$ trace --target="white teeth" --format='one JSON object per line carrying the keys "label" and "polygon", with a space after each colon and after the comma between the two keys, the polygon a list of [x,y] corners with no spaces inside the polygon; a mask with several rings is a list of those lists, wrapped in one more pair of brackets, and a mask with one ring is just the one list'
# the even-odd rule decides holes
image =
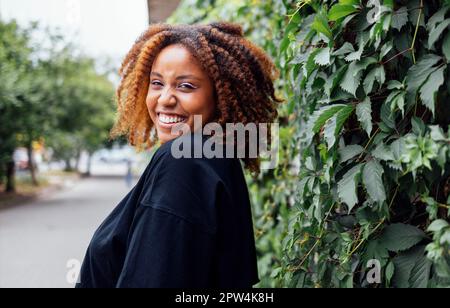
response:
{"label": "white teeth", "polygon": [[184,122],[185,118],[177,117],[178,116],[172,117],[174,116],[168,116],[160,114],[159,117],[160,121],[166,124],[178,123],[179,122]]}

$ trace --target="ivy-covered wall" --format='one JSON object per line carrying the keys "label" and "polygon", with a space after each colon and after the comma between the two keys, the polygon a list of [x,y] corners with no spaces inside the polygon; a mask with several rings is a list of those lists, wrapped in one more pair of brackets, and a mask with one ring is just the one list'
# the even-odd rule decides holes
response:
{"label": "ivy-covered wall", "polygon": [[280,112],[281,163],[278,169],[263,173],[257,181],[248,179],[254,209],[261,287],[423,287],[450,286],[450,67],[450,0],[444,0],[327,0],[271,0],[265,1],[185,0],[169,21],[176,23],[206,22],[219,19],[241,23],[250,39],[265,49],[273,58],[282,73],[278,86],[279,95],[288,100]]}

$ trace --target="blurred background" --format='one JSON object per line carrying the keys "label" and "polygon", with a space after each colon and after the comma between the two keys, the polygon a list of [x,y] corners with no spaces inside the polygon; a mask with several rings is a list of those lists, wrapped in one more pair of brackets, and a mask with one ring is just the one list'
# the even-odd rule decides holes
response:
{"label": "blurred background", "polygon": [[123,140],[109,141],[109,132],[115,117],[114,92],[118,82],[117,72],[122,59],[137,38],[148,26],[149,22],[164,21],[179,6],[179,1],[71,0],[0,0],[0,287],[70,287],[74,285],[76,273],[92,235],[98,225],[134,184],[151,158],[152,152],[138,153]]}

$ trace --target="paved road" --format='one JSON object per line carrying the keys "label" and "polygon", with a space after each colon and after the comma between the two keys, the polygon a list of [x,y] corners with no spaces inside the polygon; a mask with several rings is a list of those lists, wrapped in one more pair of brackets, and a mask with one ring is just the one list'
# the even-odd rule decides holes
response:
{"label": "paved road", "polygon": [[129,190],[122,178],[102,178],[98,177],[80,181],[67,188],[34,202],[6,209],[0,210],[0,288],[8,287],[73,287],[74,284],[69,283],[67,277],[76,270],[77,262],[68,265],[68,261],[72,259],[82,261],[85,251],[94,231],[102,221],[125,195]]}

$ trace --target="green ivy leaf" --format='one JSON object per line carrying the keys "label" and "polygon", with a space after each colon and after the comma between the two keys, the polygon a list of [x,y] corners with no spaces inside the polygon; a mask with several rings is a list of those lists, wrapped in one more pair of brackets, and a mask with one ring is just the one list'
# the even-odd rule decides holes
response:
{"label": "green ivy leaf", "polygon": [[420,247],[415,247],[404,253],[394,258],[393,261],[395,266],[395,270],[393,280],[393,286],[400,288],[410,288],[410,278],[413,270],[416,264],[420,259],[420,258],[424,256],[424,247],[418,246]]}
{"label": "green ivy leaf", "polygon": [[329,119],[325,125],[324,130],[324,137],[327,143],[328,149],[331,149],[335,143],[336,139],[336,138],[337,116],[334,116],[330,119]]}
{"label": "green ivy leaf", "polygon": [[340,85],[341,88],[345,91],[353,95],[354,96],[356,95],[356,91],[360,83],[361,75],[362,75],[360,71],[355,74],[356,62],[352,62],[348,67],[347,71],[346,72]]}
{"label": "green ivy leaf", "polygon": [[372,91],[375,81],[375,76],[377,69],[375,68],[368,73],[363,83],[364,90],[367,96],[368,95],[372,92]]}
{"label": "green ivy leaf", "polygon": [[290,45],[291,41],[290,40],[289,35],[286,35],[281,42],[280,47],[280,53],[284,53],[289,45]]}
{"label": "green ivy leaf", "polygon": [[420,91],[420,95],[422,102],[434,115],[435,111],[435,104],[436,94],[441,86],[443,85],[444,81],[444,72],[446,67],[443,67],[431,73],[431,74],[425,84],[421,87]]}
{"label": "green ivy leaf", "polygon": [[396,128],[395,115],[393,112],[391,112],[390,106],[386,103],[384,103],[381,108],[380,112],[381,122],[382,120],[381,124],[384,124],[388,129],[393,130]]}
{"label": "green ivy leaf", "polygon": [[429,19],[427,25],[427,30],[429,33],[433,31],[439,23],[441,23],[444,21],[445,17],[446,14],[449,9],[449,7],[448,6],[444,6]]}
{"label": "green ivy leaf", "polygon": [[391,262],[393,261],[389,262],[386,268],[385,274],[386,276],[387,284],[390,285],[390,283],[395,271],[395,266],[393,262]]}
{"label": "green ivy leaf", "polygon": [[409,279],[409,283],[411,288],[425,288],[428,286],[429,278],[430,278],[431,262],[426,256],[427,255],[423,255],[419,257],[419,258],[416,262],[416,263],[411,272],[411,275]]}
{"label": "green ivy leaf", "polygon": [[321,48],[317,54],[314,59],[315,63],[321,66],[325,66],[330,64],[331,63],[330,58],[330,48]]}
{"label": "green ivy leaf", "polygon": [[359,184],[362,165],[358,164],[347,172],[339,182],[338,185],[338,195],[341,200],[347,205],[350,213],[353,208],[358,202],[358,197],[356,192],[358,184]]}
{"label": "green ivy leaf", "polygon": [[358,50],[347,55],[344,59],[348,62],[359,60],[358,61],[360,60],[365,47],[368,41],[367,33],[363,32],[362,32],[359,37]]}
{"label": "green ivy leaf", "polygon": [[380,240],[384,247],[390,251],[395,252],[399,252],[407,250],[416,245],[426,238],[425,233],[421,230],[414,226],[400,223],[392,224],[385,228]]}
{"label": "green ivy leaf", "polygon": [[392,142],[391,146],[390,146],[395,159],[396,160],[400,160],[404,152],[405,148],[405,143],[404,138],[400,138]]}
{"label": "green ivy leaf", "polygon": [[392,27],[398,30],[399,31],[407,24],[408,20],[408,11],[406,7],[401,7],[401,8],[394,12],[392,19]]}
{"label": "green ivy leaf", "polygon": [[353,45],[351,43],[347,42],[345,42],[342,46],[342,47],[335,51],[333,53],[334,56],[339,56],[346,55],[350,53],[355,51]]}
{"label": "green ivy leaf", "polygon": [[352,5],[337,4],[332,7],[329,12],[328,16],[329,20],[334,21],[336,21],[340,19],[356,12],[358,10]]}
{"label": "green ivy leaf", "polygon": [[447,139],[442,129],[439,125],[431,125],[430,127],[429,125],[430,131],[430,137],[435,141],[446,141]]}
{"label": "green ivy leaf", "polygon": [[369,97],[365,97],[367,98],[362,102],[357,105],[356,109],[356,113],[359,121],[364,129],[367,133],[369,137],[371,136],[372,128],[373,128],[372,123],[372,105],[371,101]]}
{"label": "green ivy leaf", "polygon": [[379,239],[372,239],[374,240],[369,240],[364,253],[363,255],[363,259],[365,263],[370,260],[374,259],[379,260],[382,265],[387,263],[386,262],[389,257],[389,253],[387,249],[380,243]]}
{"label": "green ivy leaf", "polygon": [[326,106],[315,112],[313,116],[311,117],[312,121],[312,131],[317,134],[320,130],[328,120],[341,110],[346,107],[346,105],[338,104],[339,105],[334,105]]}
{"label": "green ivy leaf", "polygon": [[386,44],[382,46],[379,56],[380,61],[393,49],[393,45],[392,42],[387,42]]}
{"label": "green ivy leaf", "polygon": [[358,145],[354,144],[356,145],[350,145],[343,148],[339,150],[340,162],[341,163],[345,162],[355,157],[356,156],[361,154],[364,150],[364,149],[362,146]]}
{"label": "green ivy leaf", "polygon": [[345,60],[348,62],[357,61],[355,60],[360,60],[364,49],[362,49],[362,48],[358,50],[349,54],[345,57]]}
{"label": "green ivy leaf", "polygon": [[430,32],[429,31],[428,48],[433,50],[435,42],[439,39],[443,32],[450,24],[450,19],[446,19],[441,23],[434,29]]}
{"label": "green ivy leaf", "polygon": [[347,120],[352,114],[354,111],[355,110],[353,105],[346,105],[346,107],[341,110],[338,114],[337,117],[336,134],[339,134],[341,131],[343,126]]}
{"label": "green ivy leaf", "polygon": [[331,30],[329,26],[327,17],[320,13],[318,14],[317,14],[311,27],[319,33],[321,33],[323,34],[331,41],[333,38]]}
{"label": "green ivy leaf", "polygon": [[336,138],[340,133],[345,123],[349,116],[353,113],[354,109],[353,105],[348,105],[340,110],[334,117],[329,120],[325,126],[324,131],[324,136],[328,146],[328,149],[331,149],[334,145],[336,141]]}
{"label": "green ivy leaf", "polygon": [[432,232],[438,232],[445,228],[449,227],[449,223],[446,221],[442,219],[439,219],[432,222],[427,229],[427,231]]}
{"label": "green ivy leaf", "polygon": [[406,77],[405,84],[407,85],[407,89],[408,93],[414,95],[418,92],[420,88],[425,82],[429,76],[435,69],[433,68],[442,58],[436,55],[432,54],[426,54],[423,58],[410,68],[408,72]]}
{"label": "green ivy leaf", "polygon": [[447,63],[450,63],[450,32],[449,32],[444,39],[442,49],[442,51],[447,61]]}
{"label": "green ivy leaf", "polygon": [[317,66],[315,62],[315,58],[320,51],[320,49],[315,49],[310,55],[305,66],[306,71],[305,82],[311,76],[312,72],[316,70],[317,68]]}
{"label": "green ivy leaf", "polygon": [[365,79],[363,84],[366,95],[370,94],[372,92],[375,81],[377,81],[380,87],[385,81],[385,72],[384,68],[381,64],[380,66],[373,68],[367,75]]}
{"label": "green ivy leaf", "polygon": [[359,5],[360,3],[360,1],[358,0],[339,0],[339,4],[346,5]]}
{"label": "green ivy leaf", "polygon": [[384,186],[382,177],[384,172],[383,168],[377,160],[373,159],[367,163],[364,167],[363,174],[363,182],[366,188],[369,195],[373,200],[377,202],[382,203],[386,200],[386,194]]}
{"label": "green ivy leaf", "polygon": [[414,133],[415,134],[421,136],[425,134],[426,128],[425,124],[422,119],[415,116],[414,115],[411,119],[411,122],[412,130]]}
{"label": "green ivy leaf", "polygon": [[396,80],[390,80],[387,85],[387,87],[389,90],[393,90],[395,89],[399,90],[404,88],[404,85],[400,82]]}
{"label": "green ivy leaf", "polygon": [[391,150],[390,147],[386,146],[384,143],[380,143],[371,154],[374,157],[380,160],[385,161],[394,161],[395,159],[394,155]]}
{"label": "green ivy leaf", "polygon": [[396,108],[400,109],[402,113],[403,118],[404,117],[405,109],[404,110],[405,104],[405,100],[406,92],[404,91],[393,91],[393,92],[389,94],[388,98],[386,100],[386,104],[391,106],[390,107],[391,112],[395,112]]}
{"label": "green ivy leaf", "polygon": [[341,66],[336,72],[331,75],[325,84],[324,87],[325,93],[329,99],[333,91],[341,81],[346,71],[346,67],[345,66]]}

